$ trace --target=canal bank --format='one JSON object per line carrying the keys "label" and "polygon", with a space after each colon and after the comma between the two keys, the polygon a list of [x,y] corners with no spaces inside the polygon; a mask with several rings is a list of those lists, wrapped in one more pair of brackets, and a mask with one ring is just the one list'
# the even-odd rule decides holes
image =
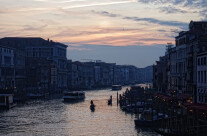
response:
{"label": "canal bank", "polygon": [[[157,136],[157,134],[148,129],[135,128],[134,122],[135,116],[134,114],[126,113],[120,110],[119,106],[117,107],[116,99],[117,91],[110,91],[110,89],[105,89],[99,90],[86,91],[86,97],[84,101],[76,103],[63,103],[62,99],[42,100],[31,101],[27,102],[23,105],[15,107],[8,111],[0,112],[0,135],[13,136],[19,135],[23,136],[34,135],[48,135],[52,136],[61,135],[80,136],[78,135],[86,136],[90,135],[91,136],[103,135],[104,136],[115,136],[119,135],[122,136],[150,136],[152,135]],[[96,106],[95,112],[91,112],[89,108],[91,99]],[[112,106],[108,106],[107,101],[112,94]],[[124,88],[119,92],[120,94],[126,90],[126,87],[122,87]]]}

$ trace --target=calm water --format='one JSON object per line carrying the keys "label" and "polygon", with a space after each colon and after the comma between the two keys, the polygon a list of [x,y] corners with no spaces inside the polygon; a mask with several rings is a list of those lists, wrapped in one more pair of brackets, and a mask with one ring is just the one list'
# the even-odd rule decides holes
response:
{"label": "calm water", "polygon": [[[135,116],[131,114],[121,111],[116,102],[116,92],[108,90],[97,90],[95,91],[87,91],[85,101],[76,103],[63,103],[61,99],[56,99],[44,101],[45,100],[38,100],[26,103],[26,104],[13,108],[8,111],[0,112],[0,135],[13,136],[52,136],[153,136],[151,135],[157,136],[157,134],[153,132],[148,129],[143,129],[135,128],[134,122]],[[89,108],[90,104],[90,100],[94,100],[96,107],[95,112],[91,112]],[[107,102],[111,94],[113,97],[113,105],[108,107]],[[123,88],[119,93],[123,92],[127,88]]]}

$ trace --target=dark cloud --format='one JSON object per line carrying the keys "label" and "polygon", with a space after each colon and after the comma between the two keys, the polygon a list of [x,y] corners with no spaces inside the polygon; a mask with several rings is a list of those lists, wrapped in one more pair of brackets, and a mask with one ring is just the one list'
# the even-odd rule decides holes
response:
{"label": "dark cloud", "polygon": [[205,0],[138,0],[138,2],[145,3],[161,4],[171,4],[176,5],[191,6],[195,6],[195,3],[197,7],[199,4],[203,4],[206,3]]}
{"label": "dark cloud", "polygon": [[46,25],[39,26],[25,25],[23,27],[23,31],[41,31],[49,25],[44,24]]}
{"label": "dark cloud", "polygon": [[123,17],[123,19],[131,20],[139,22],[140,21],[145,21],[150,23],[162,25],[169,26],[174,26],[183,28],[187,28],[185,27],[189,24],[187,23],[176,21],[169,21],[161,20],[153,18],[146,18],[132,17]]}
{"label": "dark cloud", "polygon": [[177,8],[171,7],[161,8],[161,11],[169,13],[176,13],[180,12],[181,13],[185,13],[189,11],[184,11],[180,8],[178,7],[182,7],[196,10],[200,11],[200,15],[204,18],[206,18],[207,16],[207,12],[206,14],[207,8],[207,0],[139,0],[137,1],[142,3],[149,4],[154,4],[162,6],[164,5],[173,6],[171,5],[177,6]]}
{"label": "dark cloud", "polygon": [[168,6],[160,8],[160,11],[163,12],[171,14],[172,13],[187,13],[189,12],[181,9],[179,9],[171,6]]}
{"label": "dark cloud", "polygon": [[92,13],[100,14],[101,15],[111,17],[120,17],[120,15],[118,14],[108,13],[110,12],[104,11],[96,11],[92,10]]}
{"label": "dark cloud", "polygon": [[130,16],[123,16],[119,14],[116,14],[110,13],[106,11],[92,11],[93,13],[98,14],[103,16],[114,17],[121,17],[123,19],[130,20],[138,22],[140,22],[144,21],[149,23],[162,25],[169,26],[174,26],[182,28],[186,28],[188,25],[188,23],[181,22],[177,21],[169,21],[161,20],[153,18],[142,18]]}
{"label": "dark cloud", "polygon": [[162,29],[160,29],[156,31],[160,32],[167,32],[169,31]]}

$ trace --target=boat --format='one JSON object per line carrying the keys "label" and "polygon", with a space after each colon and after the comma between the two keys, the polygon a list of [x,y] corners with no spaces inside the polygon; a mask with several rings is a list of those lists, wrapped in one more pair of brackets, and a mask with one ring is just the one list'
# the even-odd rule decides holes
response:
{"label": "boat", "polygon": [[108,105],[112,105],[112,97],[111,95],[109,100],[108,98]]}
{"label": "boat", "polygon": [[167,118],[168,116],[161,113],[156,113],[156,112],[154,109],[153,112],[150,108],[150,110],[144,110],[139,119],[134,120],[135,124],[135,126],[142,127],[152,127],[154,126],[156,121],[161,120],[163,118]]}
{"label": "boat", "polygon": [[31,99],[43,98],[45,96],[43,94],[37,93],[30,93],[26,96],[29,97]]}
{"label": "boat", "polygon": [[85,99],[85,92],[81,91],[73,91],[69,92],[64,92],[64,93],[63,97],[64,101],[68,102],[66,101],[72,101],[81,100]]}
{"label": "boat", "polygon": [[15,106],[17,105],[13,102],[13,94],[0,94],[0,109],[9,109]]}
{"label": "boat", "polygon": [[112,90],[121,90],[122,88],[122,86],[120,85],[112,85]]}
{"label": "boat", "polygon": [[95,106],[93,102],[93,100],[91,100],[91,103],[90,108],[93,113],[95,110]]}

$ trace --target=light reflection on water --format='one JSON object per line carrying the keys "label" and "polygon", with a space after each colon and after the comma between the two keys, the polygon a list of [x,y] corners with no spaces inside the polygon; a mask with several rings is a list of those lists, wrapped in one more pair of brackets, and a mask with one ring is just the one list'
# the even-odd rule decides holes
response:
{"label": "light reflection on water", "polygon": [[[116,98],[116,91],[112,91],[106,89],[102,90],[86,91],[86,98],[84,101],[75,103],[63,103],[61,99],[56,99],[44,101],[45,100],[38,100],[29,102],[21,106],[16,107],[8,111],[0,112],[0,135],[15,136],[27,136],[34,135],[41,136],[39,135],[50,136],[101,136],[145,136],[158,135],[148,129],[136,129],[134,124],[134,120],[135,116],[132,114],[126,113],[122,111],[117,107]],[[95,112],[91,112],[89,108],[90,104],[90,100],[93,100],[95,105],[96,105]],[[111,94],[113,97],[113,102],[112,106],[107,106],[107,101]],[[123,92],[127,87],[123,87],[122,91],[119,91],[119,94]]]}

